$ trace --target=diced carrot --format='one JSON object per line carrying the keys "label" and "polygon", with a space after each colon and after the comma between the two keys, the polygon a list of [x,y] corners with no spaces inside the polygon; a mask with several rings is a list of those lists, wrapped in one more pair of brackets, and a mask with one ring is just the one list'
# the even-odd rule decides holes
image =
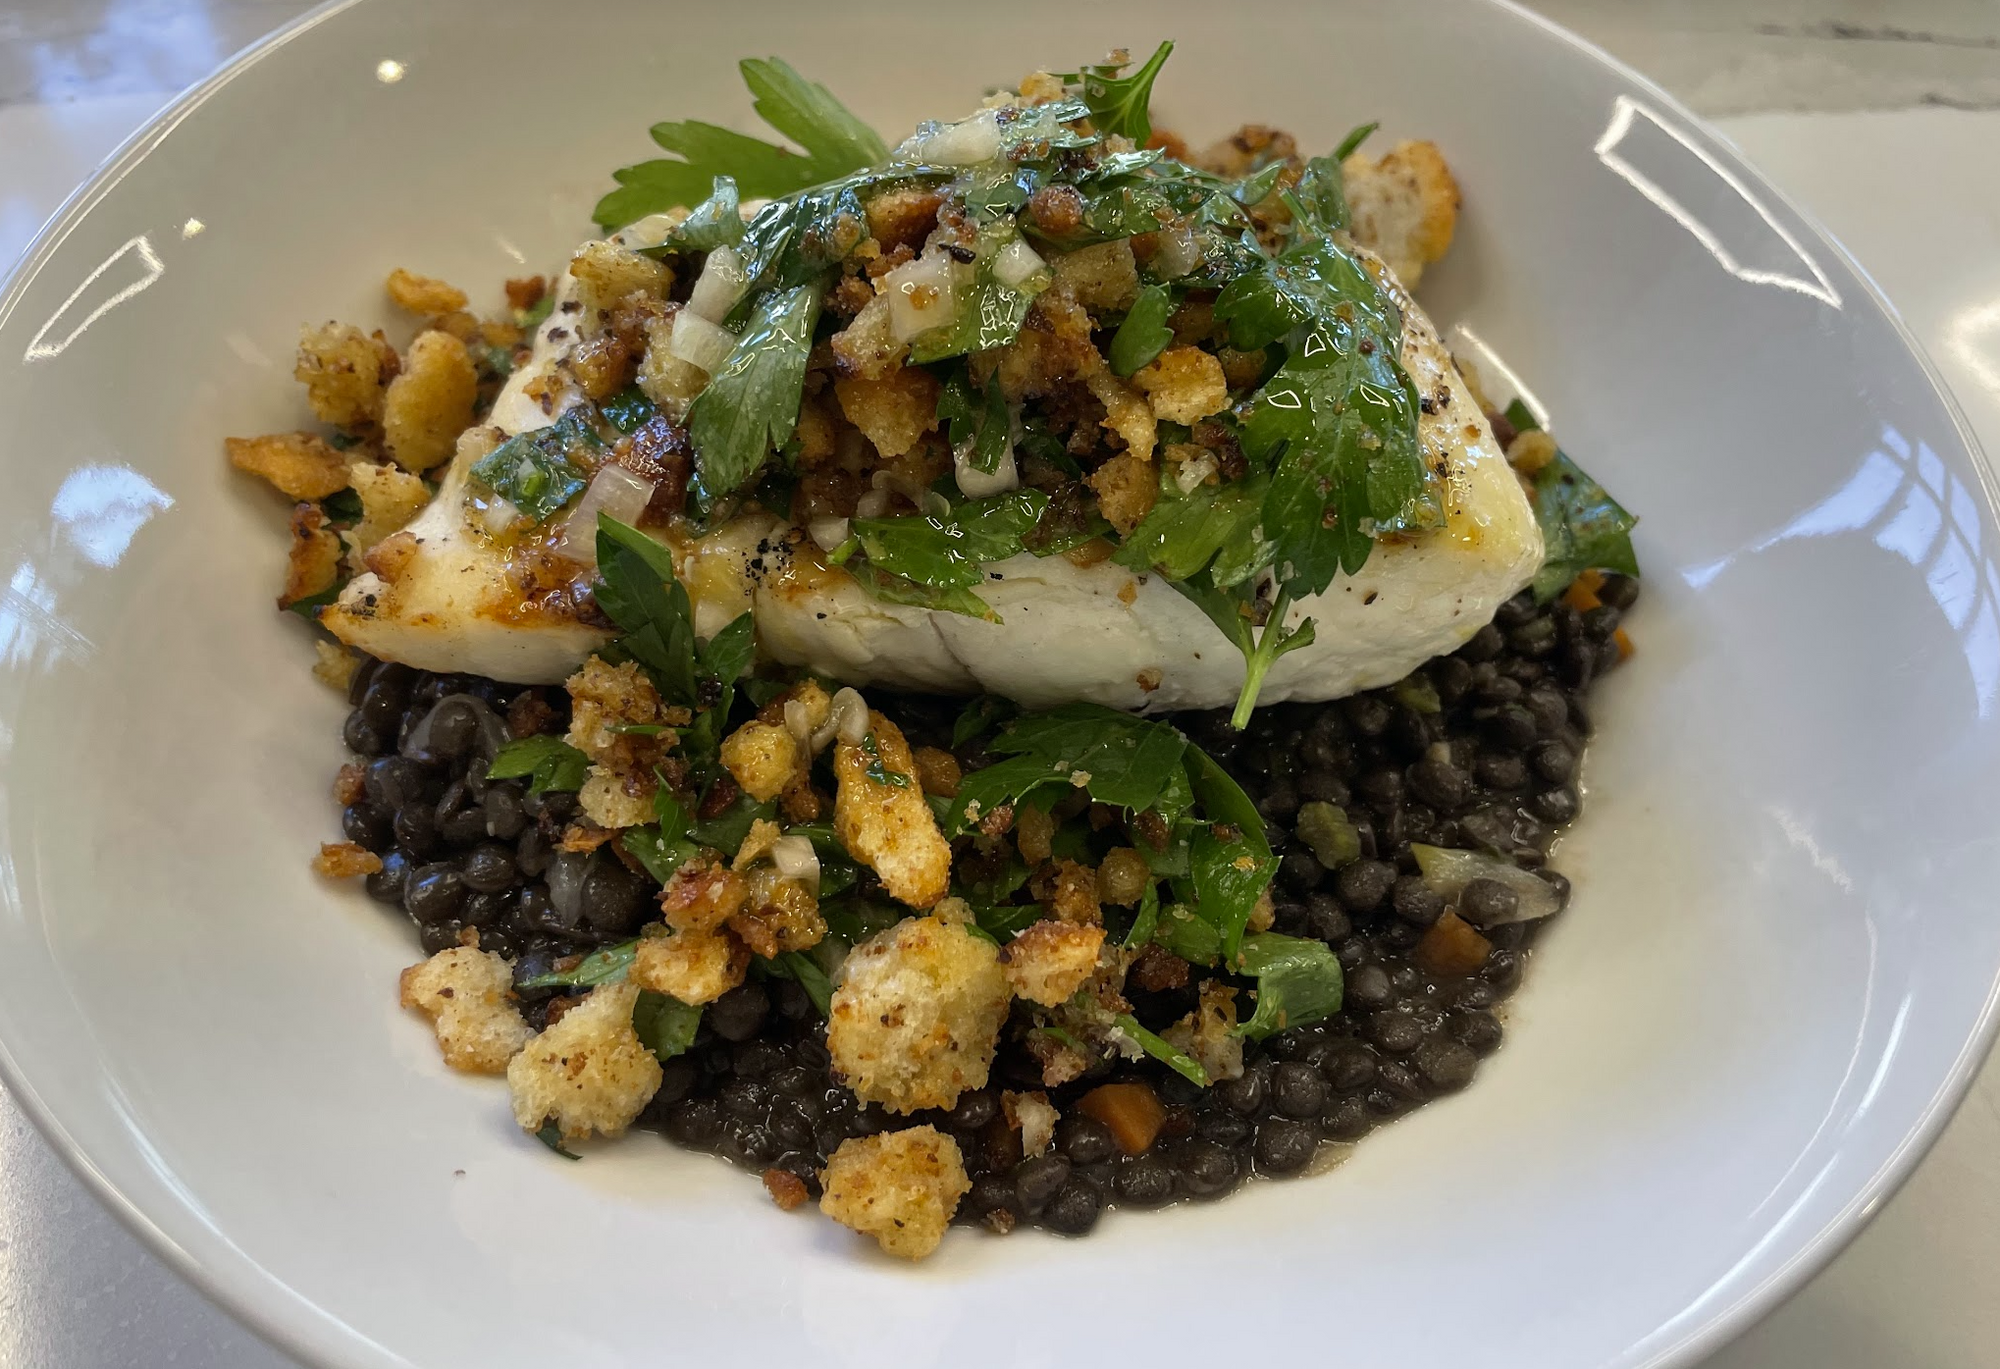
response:
{"label": "diced carrot", "polygon": [[1480,932],[1451,911],[1446,911],[1416,945],[1413,955],[1419,965],[1435,974],[1443,976],[1464,976],[1475,972],[1485,963],[1492,950],[1491,943]]}
{"label": "diced carrot", "polygon": [[1628,659],[1634,654],[1634,646],[1629,636],[1624,629],[1620,628],[1614,631],[1614,639],[1617,645],[1620,663]]}
{"label": "diced carrot", "polygon": [[1564,601],[1579,612],[1586,612],[1601,605],[1598,592],[1604,582],[1601,573],[1595,570],[1586,570],[1578,575],[1563,595]]}
{"label": "diced carrot", "polygon": [[1122,1153],[1136,1155],[1149,1149],[1157,1137],[1166,1116],[1166,1108],[1151,1087],[1143,1083],[1108,1083],[1093,1089],[1079,1100],[1077,1109],[1107,1126]]}

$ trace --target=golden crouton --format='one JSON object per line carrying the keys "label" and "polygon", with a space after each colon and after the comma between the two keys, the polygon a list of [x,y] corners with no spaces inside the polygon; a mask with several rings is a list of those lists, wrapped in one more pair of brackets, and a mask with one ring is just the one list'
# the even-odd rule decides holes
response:
{"label": "golden crouton", "polygon": [[694,400],[706,386],[709,377],[702,369],[674,355],[670,350],[672,319],[668,317],[649,322],[646,330],[647,344],[637,374],[636,383],[671,422],[683,422]]}
{"label": "golden crouton", "polygon": [[1376,161],[1357,151],[1342,164],[1352,236],[1380,256],[1406,288],[1415,289],[1425,266],[1442,258],[1452,244],[1461,197],[1459,187],[1434,143],[1404,141]]}
{"label": "golden crouton", "polygon": [[984,1086],[1011,996],[996,945],[966,929],[964,905],[954,899],[935,915],[905,920],[855,947],[846,960],[830,1009],[827,1043],[835,1068],[858,1098],[904,1113],[931,1107],[952,1107],[962,1092]]}
{"label": "golden crouton", "polygon": [[457,437],[470,425],[477,393],[478,377],[463,340],[435,329],[418,335],[404,358],[404,370],[388,386],[383,399],[382,420],[386,445],[397,462],[409,470],[423,472],[453,456]]}
{"label": "golden crouton", "polygon": [[840,377],[834,387],[843,413],[876,447],[884,458],[895,458],[910,452],[924,435],[936,429],[939,382],[928,372],[916,367],[902,367],[878,378]]}
{"label": "golden crouton", "polygon": [[911,750],[899,729],[878,711],[869,711],[869,731],[860,743],[837,742],[834,763],[838,784],[835,803],[835,831],[854,858],[873,868],[892,897],[915,908],[928,908],[944,896],[948,885],[951,853],[917,779]]}
{"label": "golden crouton", "polygon": [[362,517],[349,534],[351,544],[364,553],[390,535],[405,527],[429,501],[432,493],[421,478],[394,466],[358,460],[347,467],[347,480],[358,496],[362,506]]}
{"label": "golden crouton", "polygon": [[641,793],[632,793],[634,786],[617,772],[601,764],[593,763],[578,795],[579,804],[585,816],[600,827],[613,830],[650,824],[655,816],[653,793],[656,784],[645,782]]}
{"label": "golden crouton", "polygon": [[919,251],[930,231],[937,226],[938,211],[943,203],[943,195],[938,189],[928,186],[905,186],[888,190],[867,201],[865,208],[869,232],[885,250],[902,246]]}
{"label": "golden crouton", "polygon": [[1066,1001],[1092,976],[1106,935],[1102,927],[1044,919],[1026,928],[999,953],[1013,995],[1052,1008]]}
{"label": "golden crouton", "polygon": [[295,507],[290,522],[291,543],[288,553],[286,581],[278,602],[280,608],[286,608],[332,588],[338,577],[342,554],[341,540],[327,528],[324,513],[316,504],[302,503]]}
{"label": "golden crouton", "polygon": [[747,896],[741,908],[728,918],[728,926],[754,954],[768,959],[786,952],[810,949],[826,937],[827,927],[819,910],[817,897],[802,880],[781,875],[772,865],[762,863],[746,876]]}
{"label": "golden crouton", "polygon": [[1297,154],[1296,140],[1290,134],[1261,125],[1249,124],[1197,154],[1194,164],[1219,176],[1240,178],[1275,161],[1288,160]]}
{"label": "golden crouton", "polygon": [[348,485],[348,459],[317,435],[304,432],[270,434],[252,438],[224,438],[224,444],[229,460],[236,468],[261,477],[294,500],[320,500],[337,492]]}
{"label": "golden crouton", "polygon": [[419,553],[419,543],[414,534],[406,530],[391,534],[367,550],[360,559],[363,566],[387,584],[396,584]]}
{"label": "golden crouton", "polygon": [[607,311],[635,291],[655,299],[664,298],[673,281],[672,271],[665,265],[642,254],[609,241],[598,241],[585,244],[572,259],[569,269],[576,282],[576,297],[587,311]]}
{"label": "golden crouton", "polygon": [[465,309],[468,302],[466,293],[441,280],[414,274],[402,268],[395,268],[387,277],[385,287],[390,300],[401,309],[419,315],[447,315]]}
{"label": "golden crouton", "polygon": [[1052,261],[1054,279],[1069,286],[1080,304],[1093,313],[1114,313],[1129,310],[1139,294],[1139,282],[1130,239],[1117,239],[1060,255]]}
{"label": "golden crouton", "polygon": [[1237,1025],[1236,989],[1210,981],[1201,986],[1197,1009],[1162,1032],[1163,1038],[1195,1059],[1215,1082],[1234,1079],[1243,1075],[1243,1041],[1234,1033]]}
{"label": "golden crouton", "polygon": [[1048,878],[1046,898],[1056,918],[1065,923],[1094,925],[1101,923],[1101,907],[1099,899],[1097,874],[1093,868],[1069,859],[1059,859]]}
{"label": "golden crouton", "polygon": [[385,388],[398,373],[399,363],[396,352],[379,333],[371,337],[352,325],[329,323],[319,328],[303,327],[294,375],[307,389],[308,402],[319,420],[341,426],[353,426],[380,421],[383,411]]}
{"label": "golden crouton", "polygon": [[844,377],[879,378],[900,365],[909,347],[895,337],[891,324],[891,305],[887,296],[877,295],[862,308],[849,325],[831,338],[830,345],[834,356],[837,374]]}
{"label": "golden crouton", "polygon": [[507,1071],[509,1061],[533,1035],[513,1001],[510,964],[499,955],[460,945],[443,950],[426,961],[403,970],[400,981],[400,1001],[403,1008],[420,1010],[430,1017],[445,1061],[451,1068],[468,1073],[499,1074]]}
{"label": "golden crouton", "polygon": [[804,746],[789,728],[752,719],[726,738],[719,749],[721,762],[742,789],[758,802],[770,800],[792,785],[804,771],[807,759]]}
{"label": "golden crouton", "polygon": [[374,873],[382,869],[382,862],[379,856],[352,842],[322,843],[312,863],[315,873],[327,878],[351,878]]}
{"label": "golden crouton", "polygon": [[316,658],[312,671],[314,679],[345,695],[359,664],[359,659],[343,645],[317,638],[314,643]]}
{"label": "golden crouton", "polygon": [[675,870],[661,894],[661,905],[666,923],[680,932],[704,933],[716,930],[744,906],[749,894],[745,879],[722,863],[699,857],[686,861]]}
{"label": "golden crouton", "polygon": [[928,1256],[939,1245],[958,1204],[972,1186],[956,1141],[928,1125],[895,1132],[845,1139],[822,1172],[821,1212],[860,1233],[873,1237],[887,1254],[913,1260]]}
{"label": "golden crouton", "polygon": [[565,684],[572,701],[572,718],[566,740],[598,763],[615,758],[624,738],[632,734],[618,730],[622,727],[659,724],[663,716],[662,700],[651,680],[635,661],[614,665],[593,654]]}
{"label": "golden crouton", "polygon": [[1132,377],[1133,383],[1147,394],[1155,418],[1190,425],[1228,406],[1228,385],[1222,364],[1215,356],[1195,346],[1172,346]]}
{"label": "golden crouton", "polygon": [[1152,509],[1158,498],[1159,475],[1152,463],[1128,451],[1119,454],[1086,476],[1086,482],[1097,496],[1101,513],[1122,536],[1130,533]]}
{"label": "golden crouton", "polygon": [[1151,459],[1157,440],[1157,425],[1152,409],[1139,393],[1101,364],[1084,378],[1090,391],[1104,406],[1108,414],[1101,424],[1123,439],[1131,455],[1142,460]]}
{"label": "golden crouton", "polygon": [[682,932],[666,937],[644,937],[638,942],[628,978],[632,983],[694,1005],[709,1003],[745,981],[751,952],[730,932]]}
{"label": "golden crouton", "polygon": [[601,985],[518,1052],[506,1068],[516,1121],[532,1133],[553,1119],[564,1140],[579,1140],[596,1133],[610,1138],[624,1132],[659,1088],[663,1076],[658,1059],[638,1038],[631,1021],[640,986],[629,983]]}
{"label": "golden crouton", "polygon": [[1053,1140],[1054,1130],[1061,1113],[1049,1102],[1046,1094],[1040,1091],[1025,1092],[1005,1091],[1002,1095],[1003,1115],[1009,1128],[1021,1132],[1020,1141],[1024,1157],[1035,1157],[1047,1151]]}

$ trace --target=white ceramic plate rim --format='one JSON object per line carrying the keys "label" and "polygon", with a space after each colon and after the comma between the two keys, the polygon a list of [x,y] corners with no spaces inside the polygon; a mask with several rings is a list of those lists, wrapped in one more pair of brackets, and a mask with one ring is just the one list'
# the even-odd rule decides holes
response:
{"label": "white ceramic plate rim", "polygon": [[[264,1269],[183,1203],[150,1211],[108,1177],[25,1077],[7,1043],[0,1039],[0,1079],[55,1151],[113,1214],[181,1275],[266,1339],[288,1352],[343,1369],[372,1369],[408,1361],[333,1319]],[[1718,1350],[1798,1290],[1857,1236],[1910,1176],[1958,1108],[2000,1031],[2000,966],[1996,968],[1973,1031],[1915,1124],[1856,1194],[1776,1267],[1755,1280],[1741,1264],[1722,1282],[1743,1284],[1733,1299],[1642,1362],[1620,1356],[1619,1369],[1659,1369],[1690,1364]],[[1812,214],[1753,170],[1735,145],[1653,81],[1600,48],[1513,0],[1481,0],[1610,70],[1678,117],[1684,129],[1791,212],[1851,272],[1914,359],[1973,460],[1988,506],[2000,511],[2000,483],[1968,421],[1929,355],[1877,284]],[[52,215],[0,286],[0,323],[8,319],[43,266],[94,207],[195,110],[259,61],[362,0],[328,0],[232,56],[210,76],[183,93],[120,145]]]}

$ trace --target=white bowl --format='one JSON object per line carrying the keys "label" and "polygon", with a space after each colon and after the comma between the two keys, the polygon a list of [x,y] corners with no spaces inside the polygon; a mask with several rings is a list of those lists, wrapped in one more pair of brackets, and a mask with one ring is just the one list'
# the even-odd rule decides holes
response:
{"label": "white bowl", "polygon": [[[374,1],[329,7],[250,53],[164,114],[64,209],[0,300],[0,551],[0,1062],[9,1085],[95,1189],[185,1272],[290,1350],[338,1366],[758,1361],[983,1366],[1108,1362],[1209,1363],[1248,1348],[1367,1365],[1573,1369],[1687,1363],[1801,1283],[1876,1208],[1939,1129],[1991,1034],[2000,948],[2000,848],[2000,584],[1989,478],[1935,379],[1874,289],[1830,242],[1673,101],[1572,39],[1500,4],[995,6],[961,14],[932,4],[540,7]],[[831,1223],[778,1213],[751,1178],[642,1136],[565,1165],[513,1129],[496,1087],[447,1074],[425,1029],[395,1007],[393,974],[415,956],[406,927],[306,872],[313,843],[331,833],[341,703],[309,679],[305,630],[273,617],[278,508],[223,465],[218,439],[297,423],[289,356],[300,320],[380,317],[379,278],[398,264],[497,293],[499,280],[559,263],[611,168],[646,155],[645,125],[660,117],[750,118],[733,59],[776,51],[828,81],[885,131],[964,106],[987,83],[1170,35],[1182,43],[1158,90],[1166,121],[1199,137],[1257,118],[1325,146],[1360,119],[1442,143],[1467,190],[1459,245],[1425,285],[1432,311],[1490,343],[1549,406],[1567,446],[1644,518],[1637,659],[1603,688],[1587,815],[1562,852],[1577,897],[1539,953],[1505,1047],[1471,1090],[1371,1139],[1337,1172],[1158,1214],[1114,1214],[1087,1240],[959,1233],[923,1268],[889,1264]]]}

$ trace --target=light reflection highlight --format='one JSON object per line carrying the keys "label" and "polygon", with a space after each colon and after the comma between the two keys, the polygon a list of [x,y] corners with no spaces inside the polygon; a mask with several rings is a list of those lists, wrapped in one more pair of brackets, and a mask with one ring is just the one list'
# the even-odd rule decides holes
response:
{"label": "light reflection highlight", "polygon": [[1926,443],[1913,444],[1893,428],[1883,428],[1879,447],[1867,454],[1853,475],[1838,489],[1775,532],[1714,562],[1681,570],[1685,583],[1699,592],[1743,555],[1755,555],[1787,541],[1872,531],[1873,543],[1923,572],[1927,591],[1960,641],[1981,718],[1991,717],[2000,698],[2000,571],[1982,555],[1979,505],[1973,494]]}
{"label": "light reflection highlight", "polygon": [[[23,358],[28,363],[58,357],[93,325],[112,310],[152,286],[164,274],[164,265],[145,234],[128,241],[86,277],[32,338]],[[122,268],[106,285],[125,280],[112,294],[98,302],[78,321],[67,323],[99,283],[116,268]],[[49,339],[65,327],[69,328],[53,341]]]}
{"label": "light reflection highlight", "polygon": [[[1778,286],[1813,298],[1839,309],[1841,296],[1818,264],[1769,208],[1725,165],[1655,111],[1622,94],[1615,99],[1611,121],[1593,148],[1600,161],[1688,231],[1730,275],[1747,283]],[[1662,178],[1672,178],[1675,168],[1665,164],[1643,170],[1637,161],[1649,155],[1643,140],[1647,129],[1658,132],[1700,163],[1744,205],[1756,214],[1766,228],[1810,274],[1810,279],[1791,272],[1751,266],[1726,244],[1718,230],[1662,185]]]}
{"label": "light reflection highlight", "polygon": [[378,82],[386,85],[399,83],[407,72],[404,64],[393,59],[385,59],[377,65],[375,74]]}
{"label": "light reflection highlight", "polygon": [[1946,337],[1949,350],[1983,387],[2000,399],[2000,299],[1960,311],[1947,324]]}

